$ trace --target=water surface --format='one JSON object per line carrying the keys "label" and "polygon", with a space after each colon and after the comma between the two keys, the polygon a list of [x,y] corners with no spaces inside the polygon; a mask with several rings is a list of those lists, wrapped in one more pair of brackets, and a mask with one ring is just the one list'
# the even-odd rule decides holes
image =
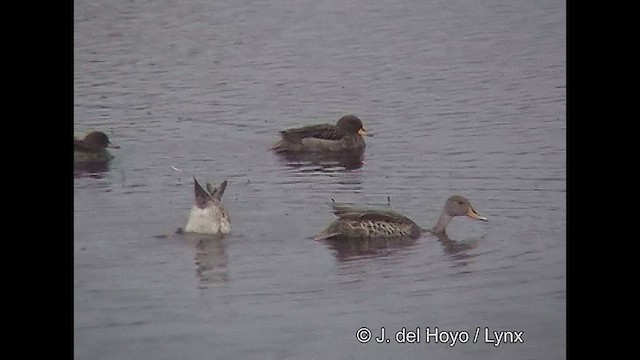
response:
{"label": "water surface", "polygon": [[[566,172],[565,3],[561,1],[381,1],[349,0],[199,1],[83,0],[74,2],[74,131],[103,130],[121,147],[108,167],[74,175],[74,347],[76,359],[436,359],[562,359],[566,357]],[[334,246],[311,239],[334,219],[328,205],[332,200],[394,208],[427,228],[433,225],[447,197],[457,193],[466,196],[489,223],[455,218],[445,239],[427,235],[415,241],[386,247]],[[317,122],[334,122],[347,112],[359,116],[372,134],[362,159],[284,159],[268,151],[281,129]],[[229,181],[223,200],[231,216],[234,231],[227,238],[171,235],[185,224],[193,202],[192,175],[209,182]],[[453,345],[422,341],[418,344],[358,343],[355,331],[366,326],[377,336],[383,326],[391,338],[401,327],[473,332],[479,327],[497,331],[523,331],[523,343],[494,345],[481,339]]]}

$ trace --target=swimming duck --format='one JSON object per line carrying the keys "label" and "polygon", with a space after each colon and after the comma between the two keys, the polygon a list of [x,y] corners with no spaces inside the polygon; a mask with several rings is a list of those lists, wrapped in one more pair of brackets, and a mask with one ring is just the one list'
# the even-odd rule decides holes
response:
{"label": "swimming duck", "polygon": [[223,181],[217,188],[213,187],[208,183],[206,183],[207,190],[204,190],[194,177],[194,189],[195,203],[190,213],[187,224],[183,231],[179,228],[178,232],[184,232],[203,234],[229,234],[231,230],[230,218],[226,211],[222,205],[221,200],[227,185],[227,180]]}
{"label": "swimming duck", "polygon": [[306,152],[329,151],[337,151],[357,149],[361,149],[365,147],[364,137],[367,133],[360,119],[353,115],[345,115],[337,121],[336,125],[328,124],[318,124],[284,130],[280,132],[282,138],[271,149],[277,152]]}
{"label": "swimming duck", "polygon": [[455,194],[447,200],[437,222],[431,230],[421,228],[413,221],[405,216],[390,210],[373,209],[336,205],[332,206],[333,212],[338,218],[314,238],[318,240],[336,238],[364,238],[371,239],[416,238],[426,231],[435,234],[444,234],[447,227],[454,216],[467,216],[475,220],[488,221],[486,217],[481,216],[472,206],[466,198]]}
{"label": "swimming duck", "polygon": [[119,146],[112,144],[108,138],[107,135],[102,132],[92,132],[87,134],[84,139],[80,140],[74,138],[74,162],[105,162],[114,158],[106,148],[119,148]]}

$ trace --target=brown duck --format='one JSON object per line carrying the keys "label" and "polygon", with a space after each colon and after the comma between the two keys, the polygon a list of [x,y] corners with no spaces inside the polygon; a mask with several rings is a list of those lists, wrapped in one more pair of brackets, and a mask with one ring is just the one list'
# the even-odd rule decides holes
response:
{"label": "brown duck", "polygon": [[333,205],[333,212],[338,218],[323,231],[316,236],[315,240],[328,239],[380,239],[403,238],[418,238],[422,233],[429,232],[435,234],[444,234],[447,227],[454,216],[467,216],[475,220],[488,221],[488,219],[482,216],[475,210],[467,199],[456,194],[447,200],[437,222],[431,230],[421,228],[413,221],[404,215],[388,210],[361,208],[337,205]]}
{"label": "brown duck", "polygon": [[98,162],[110,160],[114,158],[106,148],[119,148],[119,146],[112,144],[106,134],[102,132],[91,132],[85,136],[85,138],[81,140],[74,138],[74,162]]}
{"label": "brown duck", "polygon": [[328,124],[318,124],[284,130],[280,132],[282,138],[271,149],[277,152],[308,152],[339,151],[361,149],[365,147],[364,137],[367,133],[360,119],[353,115],[345,115],[337,121],[336,125]]}

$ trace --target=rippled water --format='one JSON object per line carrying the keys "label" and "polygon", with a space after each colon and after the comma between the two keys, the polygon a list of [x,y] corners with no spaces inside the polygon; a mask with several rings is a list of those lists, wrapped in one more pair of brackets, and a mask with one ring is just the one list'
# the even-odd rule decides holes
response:
{"label": "rippled water", "polygon": [[[74,186],[74,346],[76,359],[395,359],[402,358],[561,359],[566,357],[566,172],[565,3],[561,1],[380,1],[350,0],[196,1],[75,0],[74,68],[76,133],[102,129],[119,146],[109,168],[76,172]],[[382,247],[321,243],[311,238],[333,220],[328,204],[335,201],[391,207],[430,228],[447,197],[456,193],[466,196],[489,223],[454,218],[446,239],[428,235],[411,242]],[[267,151],[281,129],[316,122],[334,122],[348,112],[359,116],[370,131],[362,165],[358,159],[285,159]],[[192,202],[192,175],[209,182],[230,181],[222,200],[231,215],[233,233],[224,239],[172,233],[185,225]],[[425,328],[469,333],[470,341],[453,345],[425,341]],[[485,343],[484,328],[494,331],[522,331],[522,343]],[[358,343],[355,332],[365,326],[377,337],[384,326],[390,343]],[[397,344],[393,335],[404,327],[423,332],[420,344]],[[474,344],[473,336],[478,326],[483,332]]]}

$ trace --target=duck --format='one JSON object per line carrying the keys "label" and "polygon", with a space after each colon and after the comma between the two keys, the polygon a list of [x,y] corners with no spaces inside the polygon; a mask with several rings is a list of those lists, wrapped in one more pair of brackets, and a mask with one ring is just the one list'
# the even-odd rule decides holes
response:
{"label": "duck", "polygon": [[82,140],[74,138],[74,162],[106,162],[114,158],[112,154],[106,148],[119,148],[119,146],[112,144],[105,133],[98,131],[88,133]]}
{"label": "duck", "polygon": [[221,200],[227,185],[227,180],[223,181],[218,187],[213,187],[210,183],[206,183],[207,190],[203,189],[194,176],[194,191],[195,203],[192,208],[186,225],[184,229],[178,229],[176,233],[197,233],[195,234],[225,235],[231,233],[231,224],[229,215],[222,205]]}
{"label": "duck", "polygon": [[341,151],[348,150],[363,149],[365,146],[364,136],[368,134],[361,120],[355,115],[349,114],[340,118],[335,125],[329,124],[319,124],[287,129],[280,132],[282,138],[270,149],[278,153],[293,152],[301,153],[306,152]]}
{"label": "duck", "polygon": [[416,239],[424,233],[431,233],[436,235],[445,234],[447,226],[455,216],[466,216],[472,219],[487,222],[487,218],[479,214],[473,207],[468,199],[459,195],[454,195],[447,199],[438,220],[432,229],[423,229],[409,218],[392,210],[364,208],[332,204],[333,212],[338,218],[319,234],[315,238],[316,240],[333,239],[392,239],[403,238]]}

